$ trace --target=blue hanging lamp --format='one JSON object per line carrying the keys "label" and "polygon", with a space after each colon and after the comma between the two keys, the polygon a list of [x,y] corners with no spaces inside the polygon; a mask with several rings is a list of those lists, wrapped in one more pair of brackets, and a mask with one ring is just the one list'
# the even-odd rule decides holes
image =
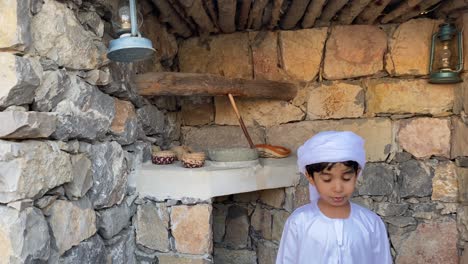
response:
{"label": "blue hanging lamp", "polygon": [[115,31],[121,36],[117,39],[111,40],[109,44],[109,48],[107,52],[107,56],[110,60],[120,62],[131,62],[143,60],[151,58],[151,57],[155,51],[150,40],[146,38],[143,38],[137,28],[138,24],[136,12],[136,7],[135,0],[129,0],[130,7],[126,6],[119,7],[119,17],[120,21],[118,29]]}

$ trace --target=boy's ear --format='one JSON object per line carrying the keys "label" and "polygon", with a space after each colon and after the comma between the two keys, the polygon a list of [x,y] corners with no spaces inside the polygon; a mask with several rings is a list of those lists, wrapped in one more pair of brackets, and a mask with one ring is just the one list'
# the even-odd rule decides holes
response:
{"label": "boy's ear", "polygon": [[315,186],[315,183],[313,178],[306,170],[305,175],[307,179],[311,185]]}

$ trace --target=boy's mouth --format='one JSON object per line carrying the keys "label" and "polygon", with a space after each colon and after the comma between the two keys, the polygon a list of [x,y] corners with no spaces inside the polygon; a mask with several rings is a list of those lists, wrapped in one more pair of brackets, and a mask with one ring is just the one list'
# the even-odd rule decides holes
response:
{"label": "boy's mouth", "polygon": [[339,203],[343,201],[344,201],[344,197],[332,197],[332,199],[335,203]]}

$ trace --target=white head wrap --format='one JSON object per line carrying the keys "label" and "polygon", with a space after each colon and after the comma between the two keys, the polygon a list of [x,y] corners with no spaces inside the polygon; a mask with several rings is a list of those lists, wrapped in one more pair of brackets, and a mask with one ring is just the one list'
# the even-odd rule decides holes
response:
{"label": "white head wrap", "polygon": [[[361,171],[365,168],[366,158],[364,144],[364,140],[359,136],[352,132],[348,131],[338,132],[340,131],[326,131],[324,132],[320,132],[308,140],[301,146],[297,149],[298,160],[297,162],[299,171],[305,175],[306,173],[306,165],[324,162],[334,162],[355,161],[360,165]],[[313,185],[309,184],[310,200],[314,201],[318,199],[319,195],[316,189]]]}

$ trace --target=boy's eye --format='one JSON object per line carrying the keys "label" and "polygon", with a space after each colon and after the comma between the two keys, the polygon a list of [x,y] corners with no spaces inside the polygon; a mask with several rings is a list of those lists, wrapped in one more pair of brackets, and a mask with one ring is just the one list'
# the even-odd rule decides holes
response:
{"label": "boy's eye", "polygon": [[343,178],[344,181],[349,181],[353,178]]}
{"label": "boy's eye", "polygon": [[322,179],[322,181],[327,183],[332,181],[330,180],[332,179]]}

